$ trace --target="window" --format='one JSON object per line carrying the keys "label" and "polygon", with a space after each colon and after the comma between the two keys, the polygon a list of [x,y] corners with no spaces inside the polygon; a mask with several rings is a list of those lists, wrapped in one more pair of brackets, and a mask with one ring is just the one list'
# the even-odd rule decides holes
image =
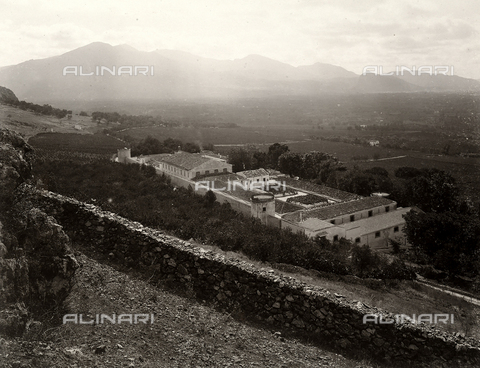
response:
{"label": "window", "polygon": [[368,211],[368,217],[372,217],[373,215],[373,210],[369,210],[371,211]]}
{"label": "window", "polygon": [[387,206],[385,208],[385,212],[389,212],[390,208],[391,207]]}
{"label": "window", "polygon": [[338,239],[338,235],[336,235],[333,237],[333,241],[338,241],[339,237]]}
{"label": "window", "polygon": [[264,183],[266,180],[266,178],[263,178]]}
{"label": "window", "polygon": [[259,182],[261,180],[257,178],[257,182]]}
{"label": "window", "polygon": [[209,170],[206,170],[205,173],[205,175],[209,174]]}
{"label": "window", "polygon": [[224,167],[223,172],[227,172],[227,168],[225,168]]}
{"label": "window", "polygon": [[200,176],[200,172],[196,172],[195,176],[196,174],[196,176]]}
{"label": "window", "polygon": [[218,169],[216,169],[215,168],[214,173],[218,173]]}
{"label": "window", "polygon": [[263,212],[266,212],[266,207],[263,207]]}
{"label": "window", "polygon": [[397,226],[394,227],[394,232],[398,232],[399,231],[399,227]]}
{"label": "window", "polygon": [[335,220],[331,220],[331,222],[330,220],[331,224],[335,224]]}
{"label": "window", "polygon": [[355,240],[355,243],[360,243],[361,242],[361,238],[359,237],[358,236]]}
{"label": "window", "polygon": [[375,238],[379,238],[380,236],[380,232],[375,232]]}
{"label": "window", "polygon": [[350,215],[350,221],[353,222],[355,221],[355,215]]}

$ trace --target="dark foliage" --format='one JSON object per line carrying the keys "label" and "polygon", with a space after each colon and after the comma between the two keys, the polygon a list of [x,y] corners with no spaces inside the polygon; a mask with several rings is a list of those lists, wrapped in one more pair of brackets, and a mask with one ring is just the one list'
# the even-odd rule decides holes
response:
{"label": "dark foliage", "polygon": [[72,112],[65,109],[61,109],[55,108],[48,104],[40,105],[24,101],[18,101],[12,100],[8,103],[19,108],[23,110],[31,111],[35,113],[45,115],[54,116],[60,119],[65,117]]}
{"label": "dark foliage", "polygon": [[399,167],[399,168],[395,170],[395,176],[399,178],[406,179],[411,179],[420,175],[421,175],[421,170],[418,169],[413,167]]}
{"label": "dark foliage", "polygon": [[480,221],[477,215],[468,215],[451,212],[437,213],[430,213],[410,212],[405,217],[406,225],[404,230],[408,240],[412,245],[419,259],[425,258],[428,263],[432,264],[437,268],[451,274],[478,275],[478,266],[480,263]]}

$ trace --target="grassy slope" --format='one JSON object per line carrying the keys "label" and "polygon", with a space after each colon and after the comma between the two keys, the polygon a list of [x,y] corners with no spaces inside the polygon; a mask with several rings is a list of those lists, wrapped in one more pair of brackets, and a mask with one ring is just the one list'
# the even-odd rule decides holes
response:
{"label": "grassy slope", "polygon": [[[13,107],[1,104],[0,105],[0,127],[14,130],[18,132],[28,139],[30,137],[43,132],[51,132],[51,131],[63,133],[83,133],[83,134],[96,132],[98,129],[96,123],[91,122],[91,118],[82,116],[73,115],[70,121],[66,118],[60,119],[52,116],[37,115],[32,112],[26,111]],[[81,131],[74,129],[75,125],[79,125],[83,128]]]}

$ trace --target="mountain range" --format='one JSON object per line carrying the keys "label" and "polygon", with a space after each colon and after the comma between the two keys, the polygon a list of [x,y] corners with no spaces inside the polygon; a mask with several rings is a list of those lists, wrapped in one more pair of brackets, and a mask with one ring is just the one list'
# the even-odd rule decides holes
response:
{"label": "mountain range", "polygon": [[358,75],[339,66],[319,63],[297,67],[258,55],[250,55],[236,60],[219,60],[197,56],[183,51],[170,50],[140,51],[128,45],[113,46],[105,43],[95,42],[60,55],[38,60],[31,60],[18,64],[0,68],[0,85],[10,88],[20,99],[38,103],[49,103],[55,101],[135,100],[219,99],[278,96],[315,96],[334,93],[380,93],[424,91],[429,92],[450,91],[455,92],[480,91],[480,81],[455,76],[431,75],[377,76],[372,74]]}

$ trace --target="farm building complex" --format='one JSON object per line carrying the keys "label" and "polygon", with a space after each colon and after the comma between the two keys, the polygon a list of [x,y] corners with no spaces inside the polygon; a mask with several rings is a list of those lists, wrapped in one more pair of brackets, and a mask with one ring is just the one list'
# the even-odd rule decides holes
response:
{"label": "farm building complex", "polygon": [[405,222],[403,217],[411,208],[397,208],[397,203],[380,195],[365,197],[305,181],[294,179],[272,170],[259,169],[232,173],[232,165],[220,156],[179,152],[171,154],[160,154],[147,156],[131,157],[129,148],[118,150],[117,161],[123,163],[136,163],[154,166],[157,173],[169,176],[173,184],[193,189],[200,194],[204,194],[209,190],[214,191],[219,202],[227,202],[237,211],[258,218],[267,225],[290,229],[295,232],[300,232],[312,237],[320,236],[333,241],[345,238],[359,244],[366,244],[375,249],[386,250],[390,247],[389,239],[399,241],[401,245],[407,245],[402,231]]}

